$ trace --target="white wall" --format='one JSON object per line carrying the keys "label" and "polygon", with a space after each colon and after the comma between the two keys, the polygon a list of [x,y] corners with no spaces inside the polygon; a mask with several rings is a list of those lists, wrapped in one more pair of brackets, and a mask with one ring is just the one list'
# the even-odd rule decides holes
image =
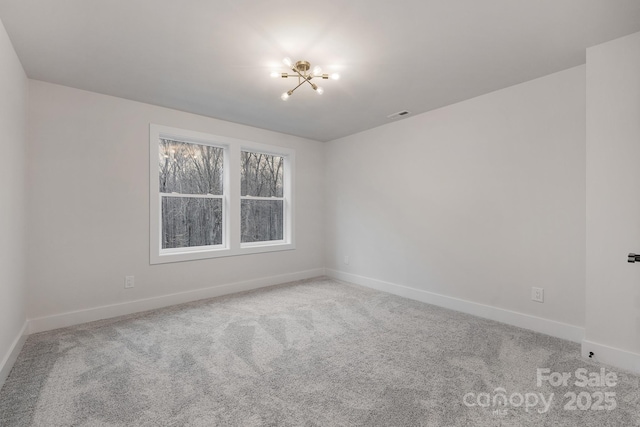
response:
{"label": "white wall", "polygon": [[626,255],[630,252],[640,253],[640,117],[640,33],[638,33],[587,49],[587,214],[586,341],[583,350],[591,350],[603,361],[640,372],[640,265],[626,263]]}
{"label": "white wall", "polygon": [[[217,291],[196,293],[177,298],[160,299],[148,304],[135,304],[72,317],[36,319],[58,314],[247,281],[250,287],[297,278],[300,271],[321,274],[324,265],[323,214],[323,146],[318,142],[168,109],[37,81],[31,81],[29,104],[30,129],[28,182],[29,186],[28,280],[30,289],[28,312],[38,330],[206,296],[215,295]],[[158,265],[149,265],[149,122],[296,149],[296,250]],[[124,275],[135,275],[135,289],[123,289]],[[247,287],[223,287],[227,293]]]}
{"label": "white wall", "polygon": [[[349,273],[338,277],[364,278],[431,292],[581,327],[584,323],[585,237],[585,66],[574,68],[397,122],[327,143],[326,148],[326,257],[328,269]],[[546,300],[542,305],[531,300],[531,286],[544,287]],[[344,256],[351,257],[348,266],[344,262]]]}
{"label": "white wall", "polygon": [[25,307],[26,289],[24,276],[25,270],[25,246],[24,242],[25,230],[25,197],[24,172],[26,144],[28,84],[27,78],[2,23],[0,23],[0,152],[3,160],[0,169],[0,346],[0,387],[12,363],[12,350],[18,346],[22,329],[26,320]]}

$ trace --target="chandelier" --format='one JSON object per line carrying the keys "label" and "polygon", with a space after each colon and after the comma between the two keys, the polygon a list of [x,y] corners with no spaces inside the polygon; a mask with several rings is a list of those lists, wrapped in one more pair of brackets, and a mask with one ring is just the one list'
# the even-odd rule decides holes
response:
{"label": "chandelier", "polygon": [[282,73],[276,72],[271,73],[271,76],[275,78],[279,77],[284,78],[297,78],[298,82],[297,86],[281,95],[281,99],[285,101],[292,95],[294,91],[307,82],[320,96],[324,92],[323,88],[312,82],[313,78],[326,80],[330,78],[336,80],[341,77],[335,73],[330,75],[322,72],[321,68],[316,66],[310,73],[311,65],[308,61],[301,60],[293,64],[289,57],[283,59],[284,64],[292,70],[295,74],[290,74],[287,72]]}

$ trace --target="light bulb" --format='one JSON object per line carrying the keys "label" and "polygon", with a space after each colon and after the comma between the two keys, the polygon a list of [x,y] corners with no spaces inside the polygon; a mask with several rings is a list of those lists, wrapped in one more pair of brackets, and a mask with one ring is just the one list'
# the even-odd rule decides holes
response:
{"label": "light bulb", "polygon": [[284,101],[286,101],[289,97],[290,95],[286,92],[285,92],[281,95],[281,99]]}
{"label": "light bulb", "polygon": [[285,57],[283,60],[283,63],[288,66],[287,67],[291,68],[292,66],[292,62],[290,58],[289,57]]}
{"label": "light bulb", "polygon": [[281,76],[281,73],[277,72],[278,71],[274,71],[269,75],[273,78],[276,78]]}
{"label": "light bulb", "polygon": [[313,75],[316,76],[320,76],[322,74],[322,70],[321,67],[317,66],[313,68]]}
{"label": "light bulb", "polygon": [[340,79],[340,75],[338,73],[334,73],[330,75],[331,79],[335,80],[339,80]]}
{"label": "light bulb", "polygon": [[320,95],[322,95],[324,93],[324,89],[321,87],[317,87],[316,92]]}

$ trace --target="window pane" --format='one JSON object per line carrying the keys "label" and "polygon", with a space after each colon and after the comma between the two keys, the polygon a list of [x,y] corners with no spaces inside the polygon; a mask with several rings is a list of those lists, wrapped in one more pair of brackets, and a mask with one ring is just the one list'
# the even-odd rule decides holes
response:
{"label": "window pane", "polygon": [[222,244],[222,199],[175,197],[162,197],[162,249],[217,245]]}
{"label": "window pane", "polygon": [[180,142],[164,139],[159,139],[159,189],[161,193],[204,194],[221,195],[223,190],[222,182],[223,162],[223,148]]}
{"label": "window pane", "polygon": [[241,210],[242,224],[241,228],[242,234],[241,243],[279,240],[283,240],[283,207],[284,205],[282,200],[242,200],[241,205]]}
{"label": "window pane", "polygon": [[241,176],[241,196],[270,197],[283,197],[283,178],[284,158],[281,156],[276,156],[252,152],[242,151],[241,156],[242,165]]}

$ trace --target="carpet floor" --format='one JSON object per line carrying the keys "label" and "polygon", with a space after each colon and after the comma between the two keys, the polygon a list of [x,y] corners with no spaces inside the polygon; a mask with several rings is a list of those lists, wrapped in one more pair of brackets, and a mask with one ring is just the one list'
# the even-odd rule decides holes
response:
{"label": "carpet floor", "polygon": [[579,345],[533,332],[325,278],[309,280],[30,335],[0,394],[0,426],[524,426],[640,426],[640,377],[581,359]]}

